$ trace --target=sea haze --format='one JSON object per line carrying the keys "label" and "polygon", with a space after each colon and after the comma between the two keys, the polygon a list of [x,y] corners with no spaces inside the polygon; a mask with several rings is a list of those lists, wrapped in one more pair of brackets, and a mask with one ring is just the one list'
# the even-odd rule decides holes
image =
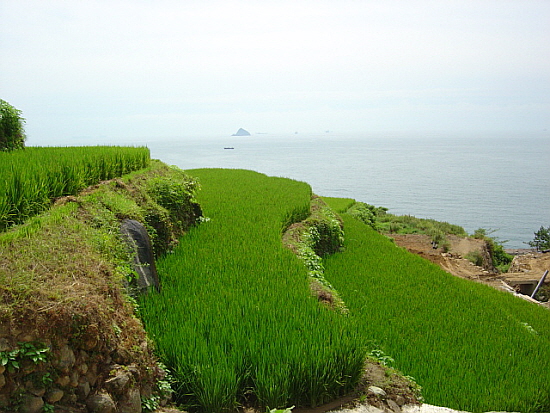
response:
{"label": "sea haze", "polygon": [[471,234],[478,228],[497,231],[492,234],[508,248],[526,248],[540,226],[550,226],[550,183],[550,134],[476,134],[462,135],[440,134],[419,135],[393,134],[346,134],[327,133],[316,135],[291,134],[287,135],[258,134],[244,137],[229,136],[147,142],[153,157],[186,170],[205,167],[250,169],[272,176],[287,177],[309,183],[317,195],[352,198],[358,201],[389,208],[389,212],[445,221],[462,226]]}

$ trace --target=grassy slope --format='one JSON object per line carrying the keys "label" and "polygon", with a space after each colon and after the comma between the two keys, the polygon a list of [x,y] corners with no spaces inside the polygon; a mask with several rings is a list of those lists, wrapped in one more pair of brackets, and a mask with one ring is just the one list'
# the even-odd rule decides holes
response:
{"label": "grassy slope", "polygon": [[365,339],[376,339],[386,352],[394,356],[398,368],[415,377],[423,389],[427,402],[470,411],[497,410],[520,411],[548,411],[550,404],[550,313],[546,310],[486,286],[451,276],[434,265],[397,247],[386,238],[344,213],[346,239],[345,252],[328,257],[325,262],[325,276],[341,294],[351,312],[363,320]]}

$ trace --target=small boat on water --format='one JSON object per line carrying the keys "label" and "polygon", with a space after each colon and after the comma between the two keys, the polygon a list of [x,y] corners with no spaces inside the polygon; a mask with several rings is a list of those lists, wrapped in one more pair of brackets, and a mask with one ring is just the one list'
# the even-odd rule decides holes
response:
{"label": "small boat on water", "polygon": [[230,150],[234,149],[234,147],[224,147],[225,150]]}

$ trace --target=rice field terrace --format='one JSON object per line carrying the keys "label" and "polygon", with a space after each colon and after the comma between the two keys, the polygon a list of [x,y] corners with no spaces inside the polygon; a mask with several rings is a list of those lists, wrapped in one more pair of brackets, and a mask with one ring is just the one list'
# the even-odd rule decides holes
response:
{"label": "rice field terrace", "polygon": [[162,282],[162,293],[148,295],[140,304],[140,314],[163,360],[175,375],[178,401],[189,409],[211,412],[234,410],[239,404],[280,409],[292,405],[319,405],[351,390],[360,378],[366,354],[363,336],[354,326],[354,318],[320,305],[309,289],[307,269],[281,242],[282,231],[290,224],[309,216],[311,189],[306,183],[270,177],[255,172],[239,170],[205,169],[185,171],[198,179],[202,187],[198,199],[208,220],[188,232],[174,252],[156,263]]}
{"label": "rice field terrace", "polygon": [[[522,412],[550,412],[550,311],[487,286],[452,276],[433,264],[396,246],[388,239],[344,212],[345,250],[324,259],[325,277],[338,291],[352,314],[361,320],[364,339],[375,339],[384,351],[394,357],[397,368],[416,379],[423,389],[423,394],[427,403],[476,412],[492,410]],[[341,201],[325,200],[336,209],[343,210]]]}
{"label": "rice field terrace", "polygon": [[[349,311],[347,315],[320,305],[308,290],[307,269],[293,254],[281,246],[281,234],[288,225],[308,216],[311,188],[305,183],[240,170],[204,169],[186,171],[199,179],[202,189],[198,197],[208,220],[183,237],[177,249],[158,263],[164,292],[150,295],[140,303],[141,316],[163,359],[176,376],[178,400],[191,410],[214,412],[234,409],[239,405],[250,405],[261,408],[318,405],[349,391],[359,379],[367,352],[366,343],[374,343],[395,359],[395,367],[416,379],[422,387],[426,402],[474,412],[493,410],[545,412],[550,410],[550,314],[547,310],[480,284],[454,277],[429,262],[406,251],[350,215],[343,213],[346,239],[344,250],[324,259],[325,277],[340,293]],[[355,201],[347,199],[326,199],[335,211],[346,211]]]}
{"label": "rice field terrace", "polygon": [[81,190],[98,182],[120,176],[127,173],[144,168],[149,165],[150,157],[148,148],[98,146],[94,147],[28,147],[21,150],[9,152],[0,152],[0,227],[0,231],[24,221],[49,207],[54,198],[69,195],[75,195]]}

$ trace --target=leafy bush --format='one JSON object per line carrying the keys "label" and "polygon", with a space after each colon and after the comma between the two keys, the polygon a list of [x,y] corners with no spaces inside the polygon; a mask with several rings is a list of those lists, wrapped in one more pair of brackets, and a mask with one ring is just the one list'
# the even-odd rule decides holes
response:
{"label": "leafy bush", "polygon": [[533,241],[527,242],[530,246],[537,249],[538,251],[543,250],[550,249],[550,226],[546,228],[541,226],[539,230],[534,233],[535,237],[534,237]]}
{"label": "leafy bush", "polygon": [[[161,178],[152,179],[148,182],[147,191],[156,202],[168,211],[171,216],[173,223],[179,227],[184,228],[192,224],[202,213],[200,206],[194,199],[194,194],[200,187],[197,181],[187,176],[186,179],[178,176],[171,179]],[[176,168],[175,172],[184,172]]]}
{"label": "leafy bush", "polygon": [[467,259],[475,265],[480,267],[483,266],[483,257],[480,251],[472,251],[468,253],[467,253],[465,257]]}
{"label": "leafy bush", "polygon": [[23,124],[25,123],[25,119],[20,116],[22,112],[5,101],[0,99],[0,151],[10,151],[18,149],[23,149],[24,147],[26,137]]}
{"label": "leafy bush", "polygon": [[[513,256],[505,252],[504,247],[500,241],[495,238],[490,236],[485,228],[478,228],[474,233],[474,237],[477,239],[481,239],[486,241],[490,256],[491,256],[493,266],[501,272],[507,272],[513,260]],[[491,231],[492,234],[495,231]]]}
{"label": "leafy bush", "polygon": [[375,206],[360,202],[356,202],[353,206],[349,208],[347,212],[364,223],[370,226],[374,229],[376,229],[376,222],[377,210]]}

